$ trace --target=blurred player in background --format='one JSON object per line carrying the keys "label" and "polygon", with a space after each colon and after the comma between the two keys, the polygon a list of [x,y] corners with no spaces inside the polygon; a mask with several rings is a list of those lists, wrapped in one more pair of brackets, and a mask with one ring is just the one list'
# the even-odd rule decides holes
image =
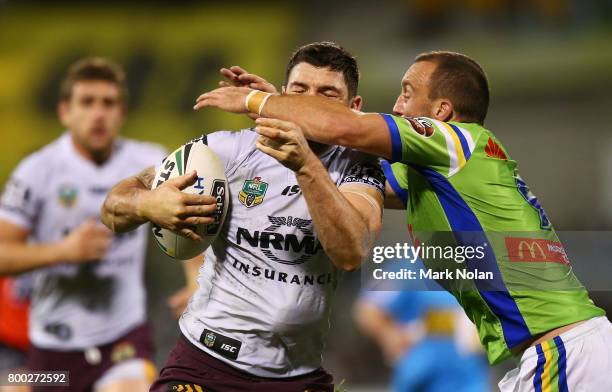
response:
{"label": "blurred player in background", "polygon": [[[394,108],[395,115],[356,113],[341,106],[315,97],[272,96],[243,87],[225,87],[200,95],[194,109],[211,106],[237,113],[257,113],[269,118],[258,118],[257,132],[268,139],[277,140],[298,125],[308,139],[323,143],[350,147],[398,162],[386,170],[390,177],[404,177],[408,186],[406,195],[408,224],[414,239],[436,246],[435,234],[450,233],[457,246],[481,246],[485,248],[482,259],[469,258],[461,269],[491,273],[463,280],[455,280],[449,288],[476,326],[490,362],[496,364],[514,355],[521,356],[519,367],[508,373],[499,385],[502,391],[545,391],[555,388],[559,390],[612,390],[612,326],[605,316],[604,310],[594,305],[586,290],[573,274],[567,255],[539,201],[518,174],[516,165],[498,139],[483,126],[489,103],[488,81],[481,67],[467,56],[450,52],[432,52],[419,55],[401,80],[401,91]],[[265,105],[252,105],[265,99]]]}
{"label": "blurred player in background", "polygon": [[391,387],[394,392],[485,392],[489,390],[487,365],[473,325],[465,315],[452,295],[443,291],[382,291],[364,290],[354,309],[355,318],[360,329],[379,345],[387,362],[393,369],[391,377]]}
{"label": "blurred player in background", "polygon": [[[26,370],[27,351],[29,347],[28,330],[28,319],[31,291],[31,275],[25,274],[18,277],[0,277],[0,380],[7,380],[8,374]],[[30,390],[27,386],[20,387],[0,385],[0,392],[25,392]]]}
{"label": "blurred player in background", "polygon": [[[32,345],[28,361],[28,369],[69,371],[70,388],[60,390],[83,391],[146,391],[156,374],[152,359],[152,338],[146,317],[143,271],[147,232],[145,226],[131,233],[115,235],[99,223],[99,209],[110,187],[130,172],[136,173],[163,158],[163,149],[155,145],[119,138],[118,133],[125,117],[127,93],[124,72],[119,66],[104,58],[84,58],[70,67],[61,86],[58,114],[67,131],[56,140],[23,160],[14,171],[2,196],[0,207],[0,274],[5,275],[34,271],[34,288],[31,307],[29,334]],[[34,391],[53,389],[34,387]]]}
{"label": "blurred player in background", "polygon": [[[206,261],[200,272],[199,288],[179,322],[182,334],[152,390],[157,391],[189,390],[220,391],[333,391],[333,378],[321,366],[321,355],[329,323],[332,298],[343,272],[356,269],[367,256],[380,229],[385,180],[377,158],[348,149],[306,142],[301,133],[289,131],[281,143],[263,140],[250,129],[237,132],[214,132],[191,142],[204,143],[214,150],[224,164],[230,185],[231,207],[220,234],[205,254]],[[105,223],[116,230],[124,230],[149,220],[161,226],[194,238],[189,225],[213,222],[209,216],[216,209],[214,197],[181,194],[178,188],[193,183],[196,177],[194,173],[168,181],[154,190],[149,190],[154,173],[150,168],[138,178],[126,179],[111,191],[104,205],[102,216]],[[331,43],[315,43],[300,48],[289,61],[284,89],[285,94],[318,95],[348,108],[361,109],[361,98],[357,95],[358,75],[356,60],[341,47]],[[238,83],[240,70],[223,70],[233,82]]]}

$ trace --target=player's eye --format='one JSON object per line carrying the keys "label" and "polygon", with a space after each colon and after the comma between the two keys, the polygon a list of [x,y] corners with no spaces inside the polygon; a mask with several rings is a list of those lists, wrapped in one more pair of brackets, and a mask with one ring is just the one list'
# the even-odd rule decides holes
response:
{"label": "player's eye", "polygon": [[80,103],[84,106],[86,106],[88,107],[93,105],[94,101],[94,97],[90,96],[85,96],[80,99]]}
{"label": "player's eye", "polygon": [[115,105],[117,101],[115,99],[109,98],[104,98],[103,100],[103,104],[106,108],[110,108],[114,106]]}

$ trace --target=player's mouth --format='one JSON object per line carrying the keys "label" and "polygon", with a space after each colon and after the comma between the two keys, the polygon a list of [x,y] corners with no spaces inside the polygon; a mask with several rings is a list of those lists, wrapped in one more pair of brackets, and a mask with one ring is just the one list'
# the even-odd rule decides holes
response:
{"label": "player's mouth", "polygon": [[103,126],[95,126],[90,129],[90,135],[93,137],[102,137],[107,135],[107,128]]}

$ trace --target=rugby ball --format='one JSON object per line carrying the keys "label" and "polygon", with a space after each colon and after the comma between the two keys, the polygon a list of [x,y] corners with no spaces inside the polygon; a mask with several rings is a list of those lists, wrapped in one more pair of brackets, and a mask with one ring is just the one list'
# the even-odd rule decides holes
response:
{"label": "rugby ball", "polygon": [[194,226],[194,231],[203,238],[203,241],[195,241],[169,230],[153,224],[152,229],[154,238],[161,249],[169,256],[176,259],[185,260],[192,258],[202,253],[214,241],[222,226],[227,212],[229,201],[229,191],[227,179],[225,173],[224,166],[216,154],[200,138],[186,144],[173,152],[163,160],[156,173],[152,186],[152,190],[171,179],[188,173],[195,169],[198,178],[194,184],[184,189],[183,192],[211,196],[216,199],[216,211],[214,215],[215,221],[211,224]]}

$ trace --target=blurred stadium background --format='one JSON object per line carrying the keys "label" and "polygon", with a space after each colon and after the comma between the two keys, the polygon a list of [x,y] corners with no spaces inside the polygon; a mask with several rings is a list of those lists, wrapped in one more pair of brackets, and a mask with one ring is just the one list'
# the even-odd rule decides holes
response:
{"label": "blurred stadium background", "polygon": [[[612,106],[612,0],[454,0],[352,1],[244,2],[229,6],[210,1],[149,2],[132,6],[121,2],[49,2],[0,0],[0,186],[21,158],[57,137],[63,131],[54,114],[59,80],[69,63],[86,54],[112,57],[126,67],[131,91],[130,111],[123,135],[164,144],[169,150],[198,135],[220,129],[236,129],[250,125],[248,119],[211,110],[193,114],[191,107],[197,95],[216,86],[220,66],[239,65],[280,85],[289,53],[300,45],[317,40],[334,40],[357,55],[362,74],[360,92],[365,98],[365,111],[389,112],[399,90],[399,79],[418,52],[437,49],[461,51],[478,60],[488,73],[493,95],[487,125],[501,138],[559,230],[599,231],[599,238],[610,239],[612,224],[612,127],[608,119]],[[347,276],[339,289],[325,359],[326,366],[348,390],[372,390],[384,387],[388,372],[376,347],[355,329],[349,309],[362,283],[358,272]],[[162,363],[179,330],[165,305],[165,298],[182,285],[182,271],[177,263],[164,258],[152,247],[147,272],[151,314],[156,331],[158,364]],[[388,212],[382,238],[403,238],[404,216]],[[597,302],[612,312],[612,292],[605,286],[593,294]],[[604,273],[610,273],[610,253],[591,249],[605,264]],[[505,367],[493,369],[492,381],[500,379]],[[602,270],[586,270],[585,274],[600,275]],[[579,275],[588,285],[589,276]]]}

